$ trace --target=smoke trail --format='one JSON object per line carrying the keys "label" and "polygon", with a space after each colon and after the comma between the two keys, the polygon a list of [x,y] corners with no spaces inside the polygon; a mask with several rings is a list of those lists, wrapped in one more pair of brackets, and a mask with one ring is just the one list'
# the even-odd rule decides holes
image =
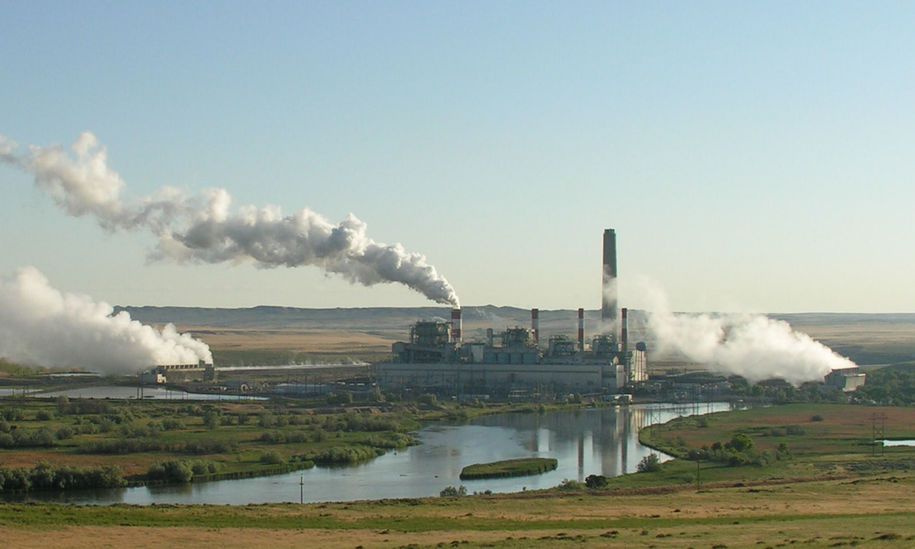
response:
{"label": "smoke trail", "polygon": [[27,153],[18,153],[16,144],[0,135],[0,160],[33,174],[37,187],[51,196],[57,205],[72,216],[93,216],[105,230],[148,229],[160,239],[153,258],[211,263],[230,262],[249,259],[264,268],[314,266],[340,275],[351,282],[369,286],[384,282],[401,283],[439,303],[459,306],[459,300],[453,288],[421,254],[407,252],[401,244],[386,245],[368,238],[366,224],[351,214],[340,223],[334,224],[311,210],[303,209],[292,215],[283,215],[278,207],[270,206],[262,208],[247,206],[231,211],[232,198],[225,189],[210,189],[197,196],[188,196],[174,188],[164,188],[155,195],[134,203],[125,203],[120,196],[126,183],[108,164],[107,152],[92,133],[87,132],[80,135],[69,153],[61,147],[30,147]]}
{"label": "smoke trail", "polygon": [[89,296],[63,293],[52,287],[46,277],[32,266],[18,270],[13,276],[0,278],[0,356],[16,362],[51,367],[79,367],[111,374],[133,372],[145,367],[162,364],[212,363],[212,357],[208,345],[185,334],[178,333],[174,325],[168,324],[160,331],[131,319],[129,314],[123,311],[113,315],[113,308],[106,303],[93,301]]}
{"label": "smoke trail", "polygon": [[831,370],[855,367],[854,363],[806,334],[793,330],[788,323],[757,314],[673,314],[663,293],[645,286],[650,307],[648,315],[648,330],[655,340],[658,355],[680,353],[692,361],[706,364],[723,373],[738,374],[753,382],[776,378],[783,379],[795,385],[808,381],[821,381]]}

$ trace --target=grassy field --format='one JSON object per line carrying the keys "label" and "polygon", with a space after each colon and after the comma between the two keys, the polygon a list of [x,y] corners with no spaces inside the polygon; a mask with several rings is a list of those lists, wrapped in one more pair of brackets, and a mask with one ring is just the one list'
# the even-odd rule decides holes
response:
{"label": "grassy field", "polygon": [[556,469],[558,465],[558,460],[551,458],[520,458],[481,464],[474,464],[464,467],[460,475],[460,479],[464,480],[511,477],[541,474]]}
{"label": "grassy field", "polygon": [[185,545],[239,547],[246,546],[373,547],[433,546],[492,547],[552,547],[569,545],[591,547],[772,547],[798,544],[813,547],[864,546],[911,547],[915,538],[915,478],[909,474],[769,486],[764,489],[737,487],[710,489],[698,493],[684,490],[661,494],[608,495],[585,491],[536,493],[515,495],[310,505],[110,507],[0,505],[0,531],[5,542],[15,547],[124,545],[139,546]]}

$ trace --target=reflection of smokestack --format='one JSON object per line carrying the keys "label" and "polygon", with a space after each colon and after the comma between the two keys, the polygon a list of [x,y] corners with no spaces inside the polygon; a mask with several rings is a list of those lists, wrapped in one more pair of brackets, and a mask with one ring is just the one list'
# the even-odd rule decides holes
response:
{"label": "reflection of smokestack", "polygon": [[451,338],[454,343],[461,343],[462,339],[462,317],[460,308],[452,309],[451,320]]}
{"label": "reflection of smokestack", "polygon": [[602,279],[602,296],[601,319],[604,323],[616,324],[617,316],[617,290],[616,286],[617,270],[616,244],[615,233],[614,229],[605,229],[603,236]]}
{"label": "reflection of smokestack", "polygon": [[533,341],[535,345],[539,344],[539,309],[535,308],[531,308],[531,326]]}
{"label": "reflection of smokestack", "polygon": [[584,309],[579,307],[578,312],[578,347],[580,352],[584,352]]}
{"label": "reflection of smokestack", "polygon": [[621,310],[621,341],[623,353],[624,352],[628,351],[628,321],[627,317],[628,309],[623,307]]}

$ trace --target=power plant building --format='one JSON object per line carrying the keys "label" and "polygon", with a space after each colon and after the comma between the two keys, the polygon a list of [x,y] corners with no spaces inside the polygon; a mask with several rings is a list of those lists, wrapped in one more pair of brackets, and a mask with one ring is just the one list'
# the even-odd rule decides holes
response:
{"label": "power plant building", "polygon": [[[554,334],[544,343],[541,338],[539,309],[531,309],[531,328],[509,327],[497,334],[492,328],[487,329],[485,341],[463,341],[462,309],[452,309],[450,324],[443,321],[420,321],[411,326],[409,340],[392,344],[393,361],[376,364],[376,380],[385,390],[408,390],[457,394],[475,394],[529,392],[559,394],[564,393],[612,393],[648,379],[645,342],[640,342],[630,349],[627,309],[619,310],[616,294],[617,264],[615,230],[609,228],[603,232],[601,327],[610,333],[600,333],[585,341],[584,309],[578,309],[577,339]],[[570,318],[569,328],[575,326]]]}
{"label": "power plant building", "polygon": [[379,385],[388,390],[410,389],[419,392],[436,392],[452,394],[510,393],[520,391],[558,394],[570,392],[581,393],[603,393],[616,392],[633,383],[647,379],[645,347],[641,342],[632,351],[609,335],[597,335],[583,352],[586,343],[560,335],[551,336],[545,347],[538,344],[538,313],[536,309],[532,311],[532,328],[509,327],[497,335],[488,329],[486,342],[465,342],[454,339],[455,325],[439,321],[420,321],[411,327],[409,341],[392,344],[393,361],[376,365],[376,375]]}

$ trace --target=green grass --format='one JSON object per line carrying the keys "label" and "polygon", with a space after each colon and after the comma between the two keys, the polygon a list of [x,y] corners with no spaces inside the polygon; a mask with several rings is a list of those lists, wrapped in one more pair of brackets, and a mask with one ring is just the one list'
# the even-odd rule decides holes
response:
{"label": "green grass", "polygon": [[558,460],[553,458],[535,458],[526,458],[506,460],[482,464],[475,464],[464,467],[460,475],[460,480],[467,480],[524,476],[540,474],[557,469]]}

